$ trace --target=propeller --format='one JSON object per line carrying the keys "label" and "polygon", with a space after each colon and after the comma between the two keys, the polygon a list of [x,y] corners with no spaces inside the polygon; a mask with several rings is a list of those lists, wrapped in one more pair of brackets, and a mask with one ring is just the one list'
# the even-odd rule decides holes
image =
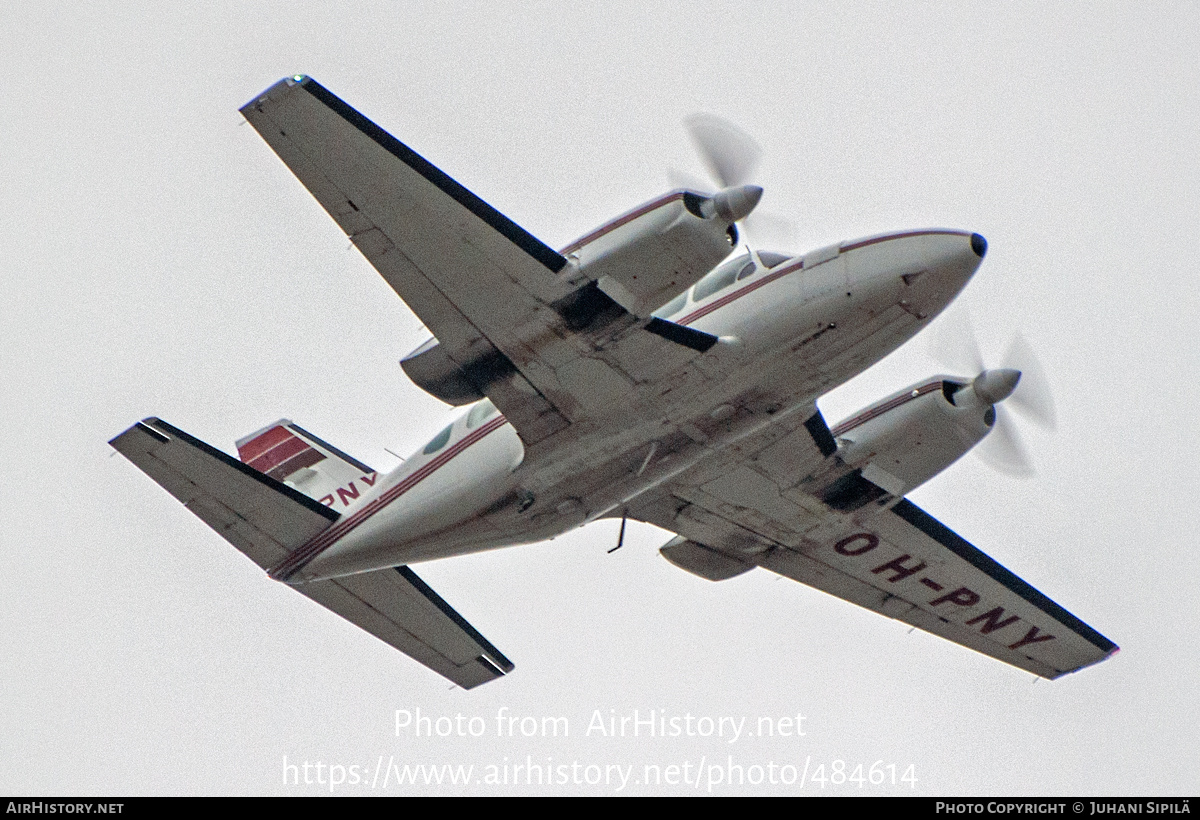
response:
{"label": "propeller", "polygon": [[[712,114],[695,114],[685,119],[685,127],[697,152],[711,179],[721,190],[710,202],[740,190],[744,202],[754,201],[734,221],[740,221],[745,232],[760,237],[772,237],[785,246],[791,244],[793,231],[790,221],[772,214],[759,212],[751,213],[762,194],[762,187],[750,184],[762,156],[762,149],[754,139],[736,126]],[[711,187],[673,169],[667,173],[673,186],[703,191]],[[727,218],[725,213],[718,210],[721,216]]]}
{"label": "propeller", "polygon": [[1014,335],[1004,359],[1006,368],[989,369],[985,364],[971,324],[965,312],[946,317],[934,339],[933,356],[955,370],[978,373],[969,385],[976,396],[995,410],[996,420],[990,433],[976,450],[981,459],[997,470],[1018,477],[1030,477],[1034,472],[1028,452],[1017,429],[1018,423],[1014,416],[1019,416],[1048,431],[1054,431],[1057,421],[1053,398],[1045,372],[1031,346],[1019,333]]}
{"label": "propeller", "polygon": [[761,158],[762,148],[747,134],[725,120],[710,114],[696,114],[685,119],[685,126],[711,178],[723,188],[748,184]]}

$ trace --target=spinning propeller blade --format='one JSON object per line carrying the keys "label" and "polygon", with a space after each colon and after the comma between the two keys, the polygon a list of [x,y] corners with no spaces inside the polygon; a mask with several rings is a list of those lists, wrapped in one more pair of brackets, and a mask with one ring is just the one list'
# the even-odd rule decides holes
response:
{"label": "spinning propeller blade", "polygon": [[1024,444],[1009,413],[1004,408],[996,407],[997,415],[996,422],[988,436],[977,446],[976,451],[981,460],[997,471],[1019,478],[1031,477],[1035,472],[1028,450]]}
{"label": "spinning propeller blade", "polygon": [[1018,332],[1010,344],[1006,358],[1013,366],[1019,368],[1023,374],[1022,389],[1013,396],[1012,406],[1014,410],[1050,432],[1056,429],[1057,422],[1054,402],[1044,370],[1029,343]]}
{"label": "spinning propeller blade", "polygon": [[761,158],[761,148],[751,137],[727,121],[710,114],[695,114],[684,120],[687,130],[711,177],[723,188],[743,185],[748,183]]}
{"label": "spinning propeller blade", "polygon": [[1017,430],[1017,421],[1009,409],[1047,430],[1055,430],[1056,418],[1053,398],[1043,369],[1032,348],[1020,334],[1015,334],[1005,358],[1008,367],[1001,369],[987,369],[970,321],[964,311],[945,317],[933,341],[935,357],[955,370],[978,373],[971,385],[975,394],[996,410],[996,421],[991,432],[975,451],[985,463],[1001,472],[1018,477],[1028,477],[1034,473],[1029,453]]}
{"label": "spinning propeller blade", "polygon": [[[736,126],[714,115],[708,114],[696,114],[685,119],[685,127],[711,179],[721,190],[718,196],[740,190],[755,189],[761,193],[761,188],[749,184],[762,156],[762,149],[754,139]],[[794,231],[790,221],[777,215],[746,210],[736,221],[741,222],[744,231],[762,239],[767,238],[784,246],[790,245],[794,238]],[[673,169],[667,172],[673,186],[700,191],[708,187]]]}

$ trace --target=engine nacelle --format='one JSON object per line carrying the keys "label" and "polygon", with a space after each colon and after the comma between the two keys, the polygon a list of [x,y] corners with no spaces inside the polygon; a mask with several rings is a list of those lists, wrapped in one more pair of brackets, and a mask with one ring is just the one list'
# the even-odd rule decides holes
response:
{"label": "engine nacelle", "polygon": [[677,191],[646,204],[610,222],[566,247],[562,252],[576,269],[571,278],[581,282],[596,282],[598,288],[633,315],[644,318],[698,281],[729,254],[735,235],[730,233],[733,221],[750,212],[762,190],[754,188],[758,195],[738,187],[708,198],[689,192]]}
{"label": "engine nacelle", "polygon": [[903,496],[954,463],[987,435],[996,421],[994,401],[995,388],[992,381],[965,382],[947,377],[939,377],[912,386],[870,406],[854,416],[833,427],[831,431],[838,443],[837,457],[851,470],[828,484],[819,494],[824,502],[836,509],[850,511],[885,495]]}
{"label": "engine nacelle", "polygon": [[[570,264],[560,273],[584,293],[586,288],[596,288],[631,315],[643,319],[694,284],[728,256],[737,235],[732,222],[747,215],[763,192],[752,185],[724,190],[711,197],[678,190],[622,215],[562,249]],[[400,361],[405,374],[418,386],[451,405],[465,405],[484,397],[472,378],[439,347],[436,337],[430,339]],[[568,322],[575,321],[568,306],[561,309]]]}

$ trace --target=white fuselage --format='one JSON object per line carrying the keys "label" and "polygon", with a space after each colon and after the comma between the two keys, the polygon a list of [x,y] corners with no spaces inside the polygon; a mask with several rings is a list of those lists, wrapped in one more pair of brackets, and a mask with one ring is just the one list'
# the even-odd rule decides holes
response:
{"label": "white fuselage", "polygon": [[526,450],[513,428],[481,402],[454,421],[446,438],[440,435],[380,481],[330,529],[296,553],[288,581],[295,583],[546,539],[606,515],[619,514],[624,505],[740,439],[796,411],[811,407],[817,398],[884,357],[918,332],[957,295],[981,263],[981,247],[968,231],[927,230],[887,235],[831,246],[752,273],[663,317],[719,337],[721,341],[695,362],[706,378],[679,385],[668,394],[613,408],[603,425],[580,424]]}

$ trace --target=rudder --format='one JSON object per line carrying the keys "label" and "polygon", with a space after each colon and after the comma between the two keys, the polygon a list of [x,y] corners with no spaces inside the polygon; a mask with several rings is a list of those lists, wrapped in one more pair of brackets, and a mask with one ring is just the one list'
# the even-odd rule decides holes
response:
{"label": "rudder", "polygon": [[373,469],[286,419],[282,419],[238,440],[236,444],[241,462],[293,488],[326,506],[341,512],[357,504],[377,482],[378,474]]}

